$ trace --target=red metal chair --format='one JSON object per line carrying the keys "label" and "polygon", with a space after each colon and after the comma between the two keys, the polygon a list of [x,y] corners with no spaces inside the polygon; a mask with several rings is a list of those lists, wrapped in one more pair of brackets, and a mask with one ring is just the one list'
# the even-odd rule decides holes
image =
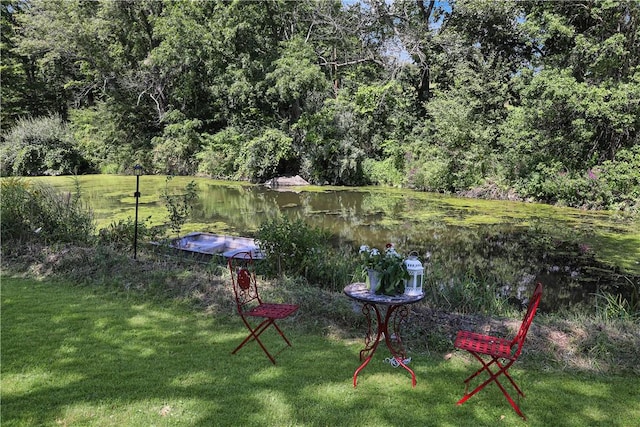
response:
{"label": "red metal chair", "polygon": [[[491,382],[495,382],[501,390],[517,414],[526,419],[522,412],[498,379],[499,375],[504,375],[510,382],[520,396],[524,397],[524,394],[507,371],[520,355],[530,326],[536,313],[542,294],[543,288],[542,284],[538,283],[530,300],[527,311],[517,334],[513,339],[508,339],[484,335],[468,331],[459,331],[454,344],[455,348],[468,351],[482,364],[481,368],[465,380],[465,394],[456,404],[461,405]],[[484,371],[488,374],[489,378],[476,387],[472,392],[468,393],[469,381]],[[497,369],[495,373],[489,368],[495,364]]]}
{"label": "red metal chair", "polygon": [[[275,322],[277,320],[286,318],[298,310],[299,305],[289,304],[266,303],[261,300],[258,292],[254,262],[251,252],[240,252],[229,258],[228,263],[238,312],[244,323],[250,331],[249,335],[232,351],[233,355],[248,342],[255,340],[274,364],[276,363],[274,358],[269,352],[259,338],[261,334],[272,325],[290,347],[290,342]],[[251,326],[255,321],[249,322],[250,318],[263,319],[255,326]]]}

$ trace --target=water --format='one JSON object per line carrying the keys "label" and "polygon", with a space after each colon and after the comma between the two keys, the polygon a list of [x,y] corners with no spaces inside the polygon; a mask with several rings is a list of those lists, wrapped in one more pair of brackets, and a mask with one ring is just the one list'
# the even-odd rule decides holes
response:
{"label": "water", "polygon": [[[617,213],[579,210],[532,203],[478,200],[405,190],[374,187],[356,188],[320,187],[274,190],[265,187],[198,178],[177,177],[169,181],[161,176],[141,176],[140,183],[139,219],[149,218],[151,225],[166,222],[166,210],[160,198],[166,186],[171,194],[180,193],[191,180],[197,182],[199,198],[189,222],[181,231],[205,231],[251,237],[264,221],[283,214],[291,218],[301,218],[309,224],[329,230],[337,241],[352,246],[355,253],[361,244],[382,248],[390,241],[403,253],[416,250],[433,270],[443,266],[451,272],[472,271],[476,276],[495,284],[498,289],[518,298],[529,294],[537,280],[543,280],[546,286],[543,306],[550,310],[586,302],[591,304],[595,293],[601,291],[620,293],[629,300],[635,300],[640,289],[640,224]],[[118,219],[134,218],[135,176],[94,175],[78,177],[83,199],[94,209],[99,229]],[[74,191],[75,179],[67,177],[39,178],[65,191]],[[440,269],[439,276],[448,275]]]}

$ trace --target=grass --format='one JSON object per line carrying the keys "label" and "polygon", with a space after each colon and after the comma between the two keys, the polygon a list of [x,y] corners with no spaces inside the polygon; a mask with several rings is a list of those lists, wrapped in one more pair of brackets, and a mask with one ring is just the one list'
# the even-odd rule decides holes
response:
{"label": "grass", "polygon": [[[208,314],[180,302],[150,301],[124,293],[113,293],[104,288],[2,276],[1,373],[1,426],[167,426],[171,425],[208,426],[294,426],[484,426],[493,424],[543,426],[630,426],[640,418],[639,379],[637,375],[615,376],[583,372],[564,372],[517,363],[511,373],[528,396],[520,402],[529,422],[519,419],[495,385],[484,390],[461,407],[455,405],[463,390],[462,381],[475,366],[462,354],[455,353],[449,359],[435,354],[413,354],[411,364],[419,380],[413,389],[408,374],[381,362],[388,356],[381,347],[374,360],[360,375],[357,389],[351,383],[362,342],[358,339],[308,331],[298,326],[305,316],[281,324],[294,344],[277,355],[278,364],[274,367],[255,344],[250,344],[234,356],[229,353],[246,334],[238,318],[224,311]],[[269,348],[281,348],[282,340],[275,334],[265,336]]]}

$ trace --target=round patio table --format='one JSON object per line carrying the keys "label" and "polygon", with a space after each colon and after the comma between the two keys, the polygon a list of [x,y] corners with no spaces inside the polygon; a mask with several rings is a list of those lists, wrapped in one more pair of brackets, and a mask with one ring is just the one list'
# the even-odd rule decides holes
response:
{"label": "round patio table", "polygon": [[[358,374],[365,368],[372,358],[383,336],[386,344],[392,355],[390,362],[393,367],[401,366],[411,374],[413,388],[416,384],[416,375],[407,365],[406,352],[402,343],[400,332],[401,325],[406,322],[410,311],[407,305],[419,302],[424,298],[424,294],[410,296],[406,295],[399,295],[391,296],[372,293],[365,283],[352,283],[344,288],[344,293],[353,300],[363,303],[362,311],[367,320],[368,328],[365,338],[365,347],[360,352],[361,365],[356,370],[353,377],[354,388],[356,387]],[[375,335],[372,326],[372,320],[374,316],[377,327]]]}

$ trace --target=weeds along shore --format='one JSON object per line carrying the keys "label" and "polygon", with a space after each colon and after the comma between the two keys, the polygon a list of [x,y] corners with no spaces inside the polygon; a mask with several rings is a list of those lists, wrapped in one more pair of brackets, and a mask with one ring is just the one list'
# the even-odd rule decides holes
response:
{"label": "weeds along shore", "polygon": [[[92,287],[135,299],[173,302],[187,305],[193,310],[211,316],[233,317],[235,308],[226,264],[216,259],[205,262],[189,257],[178,257],[145,244],[140,248],[137,260],[132,259],[128,253],[108,245],[103,246],[71,244],[40,245],[32,242],[22,245],[2,246],[2,275],[34,278],[54,284],[63,282],[85,287]],[[637,361],[640,357],[640,325],[633,314],[616,311],[612,303],[607,310],[587,309],[538,314],[530,332],[523,362],[539,369],[566,371],[577,370],[598,373],[624,373],[640,375]],[[423,302],[413,305],[410,320],[405,327],[403,337],[410,353],[415,356],[426,353],[448,357],[453,350],[453,340],[458,329],[470,329],[492,334],[510,336],[519,325],[521,312],[514,308],[482,312],[452,309],[440,305],[427,295]],[[273,279],[263,278],[265,297],[273,297],[300,304],[300,313],[289,327],[343,339],[359,339],[366,327],[362,313],[338,290],[325,289],[299,278],[283,276]],[[459,295],[464,299],[482,298],[473,289],[474,295]]]}

